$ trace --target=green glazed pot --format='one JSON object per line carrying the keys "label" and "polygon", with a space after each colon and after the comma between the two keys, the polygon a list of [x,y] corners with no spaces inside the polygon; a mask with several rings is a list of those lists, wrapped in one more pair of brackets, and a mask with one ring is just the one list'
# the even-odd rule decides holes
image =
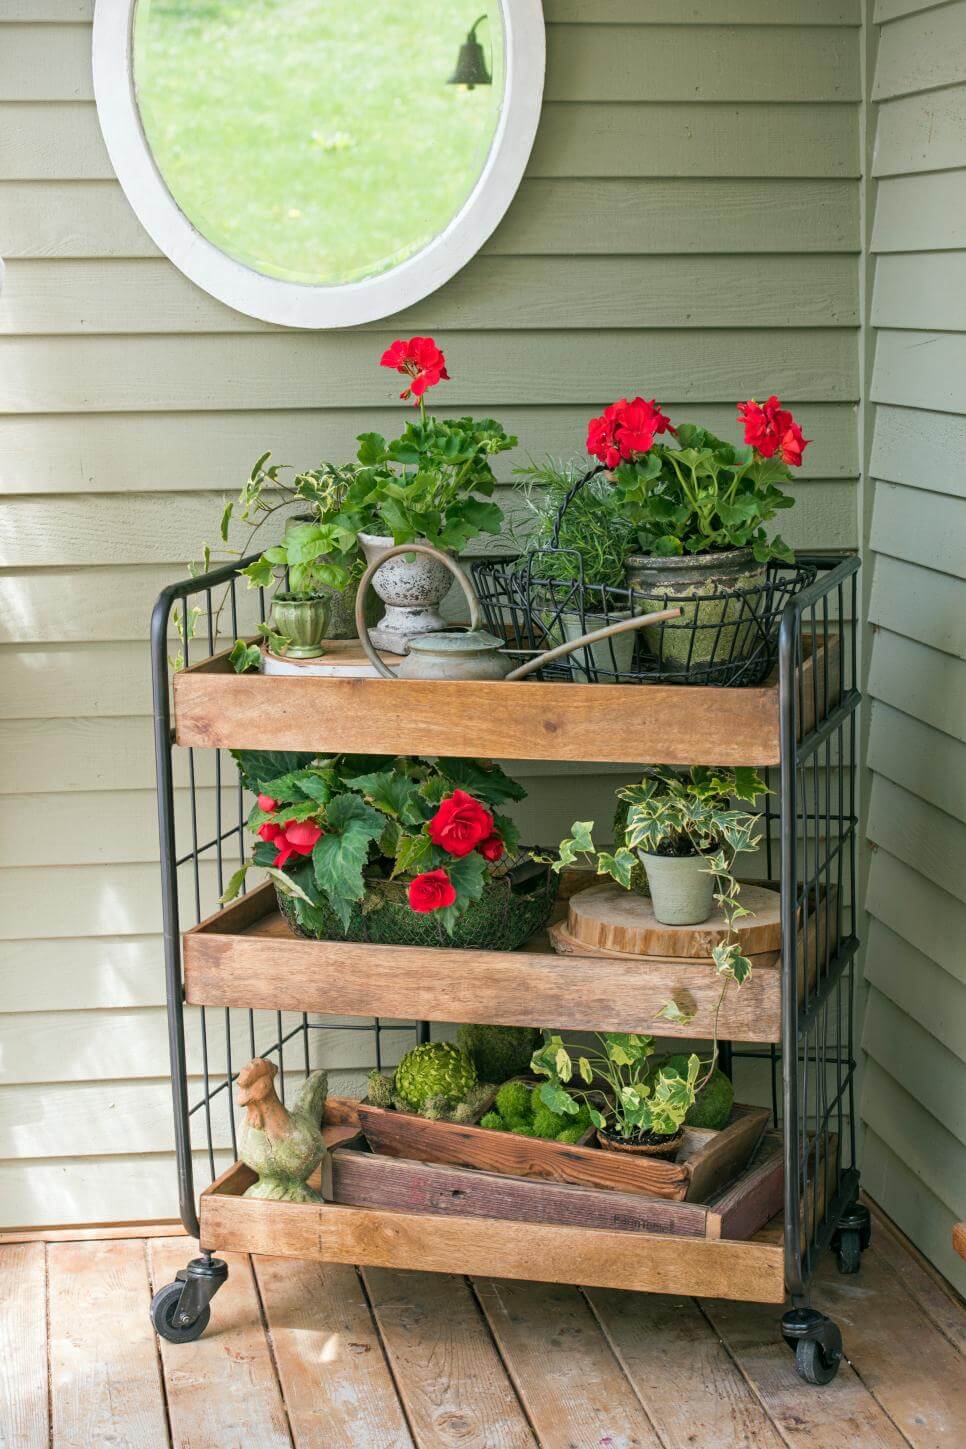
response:
{"label": "green glazed pot", "polygon": [[325,635],[328,616],[328,600],[322,595],[303,598],[285,594],[276,594],[273,600],[273,616],[275,630],[292,640],[287,650],[287,657],[298,659],[316,658],[324,653],[321,642]]}
{"label": "green glazed pot", "polygon": [[757,563],[750,548],[668,557],[636,555],[626,559],[627,585],[633,592],[633,612],[644,613],[681,605],[681,618],[665,624],[641,629],[646,648],[657,658],[661,667],[684,678],[749,657],[763,642],[761,630],[755,623],[755,596],[734,596],[733,591],[764,588],[767,566]]}
{"label": "green glazed pot", "polygon": [[[357,638],[357,632],[354,620],[355,597],[363,563],[361,555],[357,555],[359,566],[354,577],[343,591],[322,583],[318,583],[317,594],[328,602],[328,621],[326,627],[326,637],[333,640]],[[311,514],[292,516],[287,520],[283,537],[287,537],[294,525],[314,522]],[[370,595],[366,609],[367,622],[374,624],[379,614],[379,599]],[[353,559],[339,555],[333,555],[318,561],[322,563],[340,563],[352,569]]]}

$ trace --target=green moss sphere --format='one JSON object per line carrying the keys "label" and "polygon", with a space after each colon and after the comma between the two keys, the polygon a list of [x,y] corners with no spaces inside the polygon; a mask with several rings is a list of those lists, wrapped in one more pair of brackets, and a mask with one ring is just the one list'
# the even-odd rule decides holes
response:
{"label": "green moss sphere", "polygon": [[528,1070],[533,1053],[541,1043],[542,1033],[536,1028],[478,1024],[464,1024],[457,1031],[457,1044],[469,1057],[475,1066],[481,1081],[499,1084]]}
{"label": "green moss sphere", "polygon": [[[730,1116],[734,1100],[734,1089],[730,1079],[717,1067],[689,1110],[685,1120],[686,1124],[693,1127],[719,1130],[726,1125]],[[654,1074],[663,1067],[675,1069],[684,1077],[687,1073],[688,1054],[682,1053],[663,1058],[654,1064]]]}
{"label": "green moss sphere", "polygon": [[523,1082],[517,1080],[504,1082],[497,1093],[495,1105],[504,1121],[510,1123],[517,1120],[528,1121],[532,1120],[531,1091]]}
{"label": "green moss sphere", "polygon": [[503,1121],[498,1112],[494,1111],[490,1111],[481,1118],[479,1125],[484,1128],[501,1131],[506,1130]]}
{"label": "green moss sphere", "polygon": [[455,1045],[444,1042],[425,1043],[409,1051],[401,1060],[395,1074],[395,1087],[398,1094],[413,1109],[418,1111],[429,1099],[442,1096],[455,1101],[463,1099],[477,1081],[476,1070],[469,1058]]}

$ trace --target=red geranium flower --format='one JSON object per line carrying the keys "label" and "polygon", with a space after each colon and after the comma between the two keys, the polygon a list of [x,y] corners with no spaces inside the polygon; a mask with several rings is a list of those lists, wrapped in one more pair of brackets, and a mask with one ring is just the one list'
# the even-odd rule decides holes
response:
{"label": "red geranium flower", "polygon": [[485,860],[492,863],[500,860],[504,853],[504,842],[499,834],[493,833],[477,845],[477,850]]}
{"label": "red geranium flower", "polygon": [[761,406],[753,399],[738,405],[738,415],[745,427],[745,442],[753,447],[762,459],[772,458],[777,452],[786,464],[797,467],[801,465],[803,452],[810,440],[805,439],[801,429],[789,411],[782,409],[778,397],[772,394]]}
{"label": "red geranium flower", "polygon": [[278,851],[273,864],[276,868],[283,867],[293,855],[308,856],[312,853],[313,848],[323,833],[321,827],[309,821],[299,822],[290,820],[281,827],[278,835],[274,838]]}
{"label": "red geranium flower", "polygon": [[442,380],[449,380],[443,353],[432,338],[416,336],[408,340],[397,339],[383,354],[380,361],[382,366],[390,368],[411,378],[411,382],[400,395],[401,399],[408,400],[411,395],[418,404],[427,389],[438,384]]}
{"label": "red geranium flower", "polygon": [[605,408],[602,415],[591,420],[588,426],[586,450],[609,468],[615,468],[623,461],[628,461],[649,451],[657,435],[665,432],[676,433],[668,417],[662,413],[655,400],[647,401],[638,396],[631,400],[621,399]]}
{"label": "red geranium flower", "polygon": [[433,843],[441,847],[453,856],[462,857],[468,855],[493,833],[493,815],[464,790],[456,789],[452,795],[442,800],[436,814],[429,822],[428,833]]}
{"label": "red geranium flower", "polygon": [[453,905],[456,899],[456,891],[444,869],[441,868],[415,876],[408,888],[408,898],[411,909],[418,913],[429,913]]}

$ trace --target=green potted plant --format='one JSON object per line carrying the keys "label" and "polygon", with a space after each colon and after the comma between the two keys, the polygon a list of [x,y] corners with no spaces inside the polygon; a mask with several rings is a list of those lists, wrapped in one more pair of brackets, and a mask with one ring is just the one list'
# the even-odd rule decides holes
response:
{"label": "green potted plant", "polygon": [[[588,472],[586,459],[576,458],[561,463],[549,457],[543,462],[515,471],[525,481],[519,489],[525,520],[515,528],[526,548],[518,567],[528,569],[532,578],[548,582],[547,599],[554,605],[544,622],[550,642],[572,640],[629,615],[623,591],[626,586],[626,558],[635,545],[636,533],[623,513],[620,497],[605,477],[594,478],[573,493],[576,483]],[[621,675],[631,671],[636,643],[635,634],[627,633],[584,648],[570,663],[572,678],[585,682],[590,676],[586,655],[595,674]]]}
{"label": "green potted plant", "polygon": [[794,502],[778,485],[790,481],[792,468],[800,466],[807,440],[790,412],[772,395],[762,405],[751,399],[737,408],[745,433],[745,445],[736,447],[695,424],[674,427],[655,401],[620,399],[589,422],[587,450],[608,468],[624,514],[636,532],[636,547],[626,560],[628,585],[639,595],[642,610],[696,598],[676,624],[645,632],[646,643],[664,664],[682,667],[747,655],[759,641],[752,607],[742,593],[764,589],[768,560],[794,561],[794,555],[779,535],[769,539],[764,525]]}
{"label": "green potted plant", "polygon": [[741,983],[752,969],[734,937],[734,923],[747,912],[740,902],[740,887],[733,874],[737,854],[755,850],[760,839],[754,834],[760,815],[729,803],[733,800],[752,802],[767,789],[756,770],[746,766],[733,769],[699,766],[686,771],[662,766],[647,767],[641,782],[618,791],[620,804],[615,824],[617,838],[613,852],[597,852],[592,840],[593,822],[575,822],[570,836],[562,842],[555,870],[589,855],[600,873],[610,875],[626,889],[640,888],[640,866],[645,872],[656,920],[669,925],[699,924],[709,918],[717,902],[724,914],[729,938],[712,949],[716,969]]}
{"label": "green potted plant", "polygon": [[[480,532],[499,534],[503,517],[500,507],[490,499],[496,485],[489,458],[516,445],[497,421],[467,417],[443,420],[426,413],[425,392],[448,378],[444,355],[431,337],[396,340],[381,358],[381,365],[403,374],[409,380],[400,398],[413,400],[419,411],[418,419],[409,423],[399,438],[388,442],[376,432],[359,435],[358,462],[338,520],[349,533],[357,536],[370,564],[395,544],[421,542],[455,554]],[[442,563],[419,555],[394,558],[376,572],[373,586],[387,608],[384,618],[370,634],[376,646],[404,654],[409,637],[446,627],[437,609],[453,580]]]}
{"label": "green potted plant", "polygon": [[648,1060],[654,1050],[654,1037],[627,1033],[605,1033],[594,1036],[595,1045],[577,1049],[567,1046],[559,1035],[550,1035],[532,1058],[532,1071],[547,1078],[538,1090],[543,1103],[552,1111],[577,1117],[584,1105],[597,1132],[598,1144],[605,1149],[644,1155],[674,1158],[682,1145],[685,1117],[694,1103],[701,1063],[695,1053],[689,1056],[684,1074],[668,1066],[653,1074]]}
{"label": "green potted plant", "polygon": [[264,868],[275,884],[280,909],[295,933],[315,938],[514,950],[546,921],[553,899],[550,872],[531,852],[520,851],[518,829],[499,807],[525,797],[525,792],[492,763],[458,759],[428,761],[404,757],[278,755],[264,752],[233,751],[245,786],[258,796],[247,825],[260,838],[251,858],[233,875],[223,900],[235,898],[250,866]]}

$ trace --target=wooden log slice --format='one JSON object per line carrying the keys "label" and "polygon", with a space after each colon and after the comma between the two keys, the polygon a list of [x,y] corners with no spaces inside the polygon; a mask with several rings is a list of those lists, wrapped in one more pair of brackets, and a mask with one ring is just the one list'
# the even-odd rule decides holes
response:
{"label": "wooden log slice", "polygon": [[[662,924],[656,919],[650,898],[625,890],[615,883],[602,885],[577,893],[569,902],[566,933],[570,941],[588,947],[621,954],[698,959],[710,959],[713,948],[727,938],[727,929],[722,911],[717,906],[709,919],[700,925],[676,926]],[[740,903],[751,913],[736,922],[736,930],[743,954],[749,955],[778,950],[781,942],[779,893],[759,885],[743,884],[740,893]]]}

